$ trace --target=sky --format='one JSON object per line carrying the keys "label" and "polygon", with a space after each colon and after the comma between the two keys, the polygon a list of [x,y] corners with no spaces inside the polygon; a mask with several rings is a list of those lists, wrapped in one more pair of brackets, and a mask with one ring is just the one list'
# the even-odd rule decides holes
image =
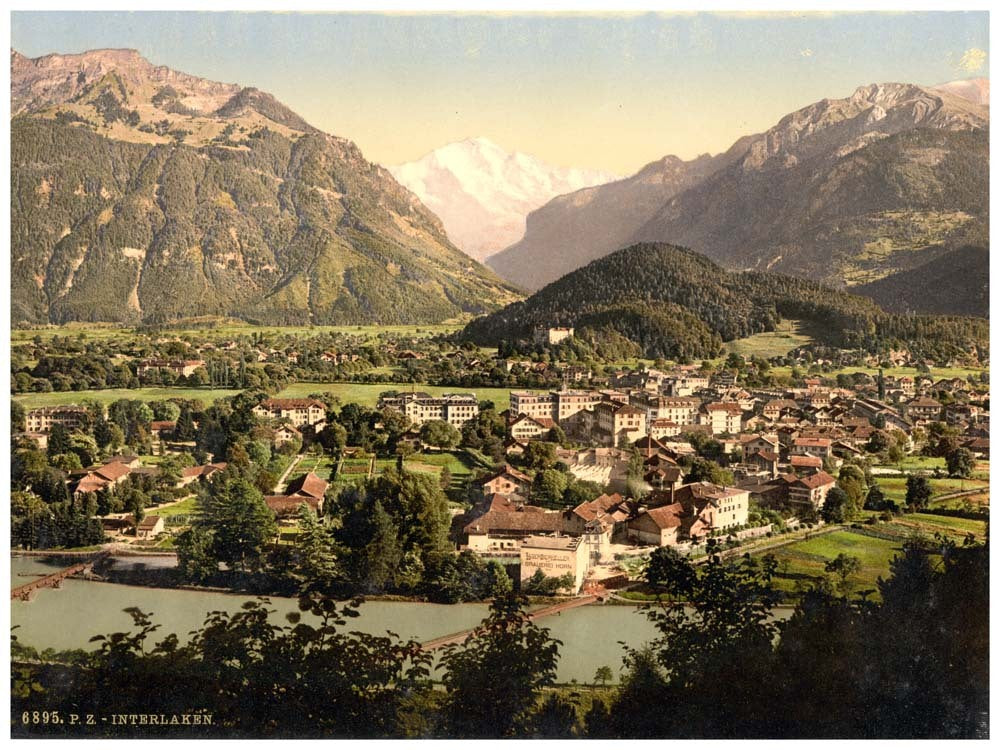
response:
{"label": "sky", "polygon": [[111,47],[137,49],[149,61],[209,79],[252,86],[268,91],[320,129],[355,141],[369,159],[387,166],[413,160],[446,143],[485,136],[507,149],[527,152],[558,165],[604,169],[624,176],[670,153],[686,158],[725,150],[740,136],[765,130],[786,114],[820,99],[849,96],[858,86],[878,82],[909,82],[927,85],[989,74],[987,12],[740,14],[414,14],[119,12],[13,12],[11,19],[11,47],[30,57]]}

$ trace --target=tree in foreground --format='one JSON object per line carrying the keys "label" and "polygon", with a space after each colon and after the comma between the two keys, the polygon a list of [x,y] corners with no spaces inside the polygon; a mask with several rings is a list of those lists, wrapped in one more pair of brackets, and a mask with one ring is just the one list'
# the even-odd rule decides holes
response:
{"label": "tree in foreground", "polygon": [[541,689],[554,683],[560,642],[550,637],[548,630],[533,623],[524,610],[525,600],[512,594],[495,599],[486,620],[476,628],[465,642],[447,647],[442,663],[445,671],[443,681],[447,696],[444,708],[445,737],[512,737],[527,732],[531,712],[536,703]]}

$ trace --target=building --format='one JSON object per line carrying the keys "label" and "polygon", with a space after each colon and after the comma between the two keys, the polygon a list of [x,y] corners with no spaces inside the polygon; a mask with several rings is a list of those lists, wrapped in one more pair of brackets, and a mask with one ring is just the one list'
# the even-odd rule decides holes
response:
{"label": "building", "polygon": [[817,511],[822,507],[829,492],[836,484],[836,480],[824,471],[819,471],[808,476],[797,478],[788,485],[788,499],[793,504],[811,506],[813,511]]}
{"label": "building", "polygon": [[669,396],[676,397],[688,397],[699,391],[708,389],[710,382],[708,375],[700,375],[692,373],[684,373],[682,374],[672,374],[665,377],[661,380],[660,386],[663,393]]}
{"label": "building", "polygon": [[378,409],[391,408],[404,414],[416,426],[432,421],[444,421],[459,429],[479,415],[479,403],[474,393],[432,395],[426,392],[398,393],[387,392],[380,395],[378,403]]}
{"label": "building", "polygon": [[205,361],[200,359],[187,360],[146,359],[137,363],[136,368],[137,375],[141,377],[154,370],[168,370],[179,376],[189,376],[195,372],[198,368],[205,366]]}
{"label": "building", "polygon": [[150,515],[144,517],[139,523],[136,530],[136,535],[138,539],[152,539],[164,531],[165,527],[164,517],[155,515]]}
{"label": "building", "polygon": [[[644,509],[626,523],[628,537],[636,542],[661,546],[672,545],[687,541],[697,541],[717,532],[722,532],[742,526],[748,522],[749,500],[749,491],[744,489],[723,487],[706,482],[700,482],[681,486],[669,491],[654,492],[647,498],[652,507]],[[658,501],[664,504],[654,506]]]}
{"label": "building", "polygon": [[942,409],[942,404],[938,401],[932,398],[926,397],[918,397],[908,402],[905,407],[905,415],[914,421],[937,421],[941,419]]}
{"label": "building", "polygon": [[636,391],[629,396],[629,403],[633,406],[644,409],[647,413],[647,423],[651,423],[655,420],[665,420],[675,425],[691,425],[697,421],[697,414],[701,403],[698,398],[665,396],[644,391]]}
{"label": "building", "polygon": [[44,407],[28,411],[25,416],[26,432],[33,433],[49,433],[53,425],[59,424],[70,430],[79,429],[87,423],[89,415],[86,408],[74,405]]}
{"label": "building", "polygon": [[628,535],[631,540],[640,544],[661,546],[673,546],[680,542],[679,536],[683,523],[685,512],[683,507],[679,502],[643,511],[634,519],[628,522]]}
{"label": "building", "polygon": [[575,330],[571,327],[557,327],[553,328],[539,327],[533,328],[533,339],[534,343],[544,346],[557,344],[573,336]]}
{"label": "building", "polygon": [[276,447],[297,440],[301,442],[302,438],[301,432],[293,426],[288,424],[283,424],[274,429],[273,443]]}
{"label": "building", "polygon": [[565,389],[558,391],[551,391],[543,394],[523,391],[511,391],[510,396],[510,411],[512,415],[525,415],[535,418],[547,418],[559,423],[583,411],[592,409],[603,400],[602,394],[596,391]]}
{"label": "building", "polygon": [[548,534],[562,534],[565,530],[566,520],[562,512],[548,511],[538,507],[525,505],[513,510],[490,510],[468,523],[463,530],[468,538],[468,549],[481,554],[500,552],[516,552],[526,538],[533,535]]}
{"label": "building", "polygon": [[515,494],[526,496],[530,493],[531,483],[531,477],[506,464],[502,469],[477,481],[484,496],[496,494],[508,495]]}
{"label": "building", "polygon": [[114,460],[110,460],[104,465],[97,467],[92,467],[84,471],[77,481],[73,491],[74,496],[102,490],[118,485],[131,473],[132,467],[126,463]]}
{"label": "building", "polygon": [[317,424],[326,420],[326,405],[322,402],[315,399],[283,399],[271,398],[263,401],[253,409],[253,413],[259,417],[264,418],[289,420],[293,426],[298,427]]}
{"label": "building", "polygon": [[798,437],[793,440],[788,453],[793,456],[804,456],[806,455],[817,456],[822,459],[832,455],[832,440],[827,438],[805,437]]}
{"label": "building", "polygon": [[329,486],[329,483],[323,480],[311,471],[303,475],[288,483],[285,494],[288,496],[295,496],[310,497],[320,501],[320,506],[322,505],[322,501]]}
{"label": "building", "polygon": [[547,435],[556,424],[552,419],[545,417],[533,417],[522,414],[514,419],[509,426],[508,430],[510,438],[519,441],[525,441],[542,438]]}
{"label": "building", "polygon": [[709,425],[713,435],[728,434],[734,435],[740,432],[742,428],[742,409],[737,402],[714,402],[705,405],[705,415],[703,423]]}
{"label": "building", "polygon": [[217,473],[224,471],[228,464],[225,461],[216,463],[199,466],[184,468],[182,471],[180,480],[178,486],[182,487],[197,481],[208,481],[214,477]]}
{"label": "building", "polygon": [[581,537],[530,535],[523,540],[520,547],[521,572],[520,577],[522,582],[530,578],[539,571],[547,577],[561,577],[567,575],[572,577],[573,582],[569,588],[569,593],[575,593],[580,590],[589,567],[589,559],[588,546]]}
{"label": "building", "polygon": [[603,401],[594,407],[595,427],[593,436],[597,441],[614,447],[631,444],[646,434],[646,410],[616,401]]}

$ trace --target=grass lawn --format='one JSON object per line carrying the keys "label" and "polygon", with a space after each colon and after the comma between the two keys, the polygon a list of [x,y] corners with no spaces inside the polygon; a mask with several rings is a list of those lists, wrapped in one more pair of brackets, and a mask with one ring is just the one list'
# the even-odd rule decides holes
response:
{"label": "grass lawn", "polygon": [[878,577],[887,575],[890,561],[901,551],[901,542],[879,539],[842,529],[767,551],[777,559],[779,566],[774,579],[775,588],[788,592],[794,592],[797,585],[808,586],[826,575],[824,568],[826,563],[843,553],[860,559],[862,567],[860,572],[849,579],[855,591],[873,588]]}
{"label": "grass lawn", "polygon": [[774,357],[785,356],[790,350],[812,343],[812,338],[803,332],[800,322],[796,320],[782,320],[775,331],[758,334],[749,337],[728,342],[724,346],[727,353],[735,353],[745,357],[749,357],[754,355],[767,359]]}
{"label": "grass lawn", "polygon": [[306,473],[311,471],[319,476],[327,481],[336,465],[336,460],[326,454],[318,455],[313,455],[307,454],[303,458],[297,465],[293,473],[297,475]]}
{"label": "grass lawn", "polygon": [[[970,490],[979,487],[988,488],[987,480],[947,478],[928,478],[933,492],[932,497],[962,490]],[[876,477],[877,483],[887,497],[901,504],[905,502],[906,490],[906,478],[898,477]]]}
{"label": "grass lawn", "polygon": [[236,395],[239,390],[203,388],[173,387],[150,387],[134,389],[110,389],[18,394],[12,399],[30,409],[40,407],[62,405],[75,403],[79,404],[84,400],[93,400],[106,404],[121,399],[130,399],[146,401],[164,400],[172,398],[198,399],[207,405],[216,399]]}
{"label": "grass lawn", "polygon": [[911,523],[927,530],[940,530],[944,532],[957,532],[961,534],[972,533],[981,538],[985,536],[986,521],[922,513],[901,515],[898,522],[905,523]]}
{"label": "grass lawn", "polygon": [[938,468],[945,472],[946,464],[944,457],[934,457],[915,455],[907,455],[898,463],[892,464],[876,465],[880,468],[901,469],[905,471],[924,470],[931,470]]}
{"label": "grass lawn", "polygon": [[930,508],[955,509],[960,509],[965,508],[967,504],[977,507],[986,506],[988,509],[989,503],[989,492],[985,492],[976,494],[940,500],[932,500],[930,504]]}
{"label": "grass lawn", "polygon": [[172,505],[160,508],[151,507],[147,509],[147,515],[156,515],[165,518],[180,515],[189,515],[197,510],[197,497],[190,497]]}

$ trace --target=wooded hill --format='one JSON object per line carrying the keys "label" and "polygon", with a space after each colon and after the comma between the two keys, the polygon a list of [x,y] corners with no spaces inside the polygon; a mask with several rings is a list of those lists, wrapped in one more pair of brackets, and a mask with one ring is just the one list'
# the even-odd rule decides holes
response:
{"label": "wooded hill", "polygon": [[151,65],[134,52],[106,50],[34,59],[12,55],[12,107],[11,163],[12,322],[116,321],[157,323],[198,315],[220,315],[269,324],[407,324],[440,322],[465,314],[485,313],[519,297],[518,292],[451,244],[438,219],[384,169],[366,160],[355,143],[318,131],[266,93],[230,84],[219,84]]}
{"label": "wooded hill", "polygon": [[919,356],[939,361],[982,357],[988,349],[988,324],[982,319],[956,317],[908,316],[887,313],[871,301],[806,280],[769,272],[730,272],[691,250],[662,243],[637,244],[604,257],[553,282],[523,302],[518,302],[469,323],[459,336],[485,346],[529,337],[534,326],[573,326],[585,337],[621,335],[639,344],[647,357],[694,359],[718,356],[723,342],[773,330],[781,318],[798,319],[810,324],[819,343],[850,349],[861,349],[873,353],[906,347]]}

